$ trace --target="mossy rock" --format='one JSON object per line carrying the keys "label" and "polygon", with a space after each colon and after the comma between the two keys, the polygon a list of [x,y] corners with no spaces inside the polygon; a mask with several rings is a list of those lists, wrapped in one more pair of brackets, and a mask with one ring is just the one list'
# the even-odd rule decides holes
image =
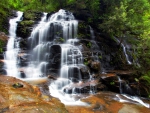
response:
{"label": "mossy rock", "polygon": [[42,15],[44,15],[40,12],[30,11],[26,11],[28,12],[24,12],[24,16],[23,14],[24,20],[32,20],[36,21],[40,20]]}
{"label": "mossy rock", "polygon": [[31,20],[28,20],[20,22],[21,25],[24,26],[32,26],[34,23],[35,22]]}
{"label": "mossy rock", "polygon": [[18,23],[17,30],[17,36],[25,38],[27,38],[30,34],[32,30],[32,26],[34,25],[34,21],[30,20],[26,21],[28,20],[24,21],[20,21],[22,22]]}
{"label": "mossy rock", "polygon": [[38,24],[39,20],[40,21],[43,14],[44,13],[32,11],[27,11],[25,12],[24,12],[23,16],[23,20],[22,21],[18,23],[17,29],[16,33],[17,31],[17,35],[18,37],[27,38],[29,37],[32,31],[33,26],[36,24]]}
{"label": "mossy rock", "polygon": [[89,25],[88,25],[84,22],[79,22],[78,27],[78,38],[84,39],[82,38],[86,39],[85,38],[89,39],[91,35],[90,34],[90,29]]}

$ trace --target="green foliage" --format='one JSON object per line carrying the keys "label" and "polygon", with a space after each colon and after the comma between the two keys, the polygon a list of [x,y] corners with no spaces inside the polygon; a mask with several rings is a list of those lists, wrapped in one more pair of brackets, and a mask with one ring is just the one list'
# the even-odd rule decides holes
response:
{"label": "green foliage", "polygon": [[20,22],[21,25],[27,27],[25,26],[29,26],[33,25],[34,21],[30,20],[28,21],[24,21]]}
{"label": "green foliage", "polygon": [[79,33],[78,36],[78,38],[81,38],[85,37],[85,34]]}
{"label": "green foliage", "polygon": [[85,0],[88,8],[95,19],[96,18],[97,18],[99,14],[98,13],[99,9],[100,11],[100,0]]}
{"label": "green foliage", "polygon": [[[103,31],[116,36],[121,37],[124,35],[133,35],[134,37],[138,37],[145,32],[145,30],[150,28],[149,25],[149,17],[150,5],[148,0],[138,0],[134,1],[130,0],[121,0],[115,1],[117,0],[112,0],[110,3],[109,0],[102,0],[104,1],[103,5],[107,6],[106,7],[103,11],[104,11],[103,15],[98,17],[100,18],[103,22],[99,24],[99,28],[103,30]],[[140,5],[140,9],[139,7]]]}
{"label": "green foliage", "polygon": [[92,44],[93,43],[89,42],[85,45],[89,48],[91,48]]}
{"label": "green foliage", "polygon": [[102,59],[102,55],[99,55],[98,58],[101,59]]}
{"label": "green foliage", "polygon": [[12,87],[17,88],[22,88],[23,86],[23,85],[19,83],[16,83],[12,85]]}
{"label": "green foliage", "polygon": [[143,79],[150,85],[150,75],[146,75],[144,76],[140,77]]}
{"label": "green foliage", "polygon": [[113,80],[111,83],[110,81],[110,85],[115,85],[115,82]]}
{"label": "green foliage", "polygon": [[0,42],[0,53],[4,52],[3,51],[3,49],[2,49],[4,45],[4,43],[1,39]]}
{"label": "green foliage", "polygon": [[4,27],[7,27],[3,25],[7,23],[7,18],[9,14],[9,7],[5,4],[8,4],[8,1],[6,0],[2,0],[0,3],[0,31],[7,33],[7,28]]}
{"label": "green foliage", "polygon": [[88,65],[89,63],[88,64],[88,59],[86,57],[84,60],[84,65]]}
{"label": "green foliage", "polygon": [[65,40],[65,39],[61,37],[62,38],[59,38],[60,43],[61,42],[64,42]]}

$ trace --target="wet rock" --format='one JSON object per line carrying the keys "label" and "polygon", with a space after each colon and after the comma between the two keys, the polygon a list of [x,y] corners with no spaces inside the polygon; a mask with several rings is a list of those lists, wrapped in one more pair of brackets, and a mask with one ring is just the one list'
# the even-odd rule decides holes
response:
{"label": "wet rock", "polygon": [[60,103],[60,101],[52,97],[42,95],[38,87],[32,86],[27,83],[15,78],[7,76],[0,75],[0,112],[11,113],[15,112],[20,113],[24,112],[25,113],[42,113],[46,112],[57,113],[67,113],[67,111],[62,103]]}
{"label": "wet rock", "polygon": [[26,51],[20,51],[20,53],[18,53],[18,61],[19,59],[18,65],[21,66],[26,66],[31,62],[29,60],[31,59],[31,55],[29,53],[28,55]]}
{"label": "wet rock", "polygon": [[98,81],[99,80],[92,80],[90,81],[81,81],[73,83],[68,86],[67,85],[64,89],[64,92],[70,94],[83,94],[96,93],[97,92],[97,88],[99,84]]}
{"label": "wet rock", "polygon": [[89,68],[85,66],[82,66],[80,69],[81,73],[81,77],[84,81],[85,78],[86,80],[90,78]]}
{"label": "wet rock", "polygon": [[[81,39],[90,39],[91,38],[90,35],[90,28],[88,24],[87,24],[83,21],[79,21],[78,26],[78,32],[79,30],[78,34],[78,38]],[[83,40],[82,40],[81,42],[88,42]]]}
{"label": "wet rock", "polygon": [[49,60],[49,68],[58,69],[60,69],[61,62],[60,64],[61,60],[61,49],[60,45],[53,45],[52,47],[51,45],[50,51],[51,55],[50,53]]}
{"label": "wet rock", "polygon": [[[123,93],[119,91],[121,90],[119,89],[122,89],[122,86],[125,85],[125,81],[122,80],[120,81],[117,75],[115,74],[117,73],[105,73],[107,74],[102,74],[101,77],[101,82],[106,86],[109,91],[117,92],[118,93]],[[122,85],[120,88],[120,83]]]}
{"label": "wet rock", "polygon": [[29,48],[28,45],[28,40],[27,39],[19,38],[19,45],[21,49],[22,47],[22,50],[27,50]]}
{"label": "wet rock", "polygon": [[58,77],[60,72],[60,70],[59,69],[51,68],[47,70],[49,71],[46,73],[54,76],[54,77]]}
{"label": "wet rock", "polygon": [[20,77],[22,78],[26,78],[26,73],[25,75],[24,71],[20,71]]}
{"label": "wet rock", "polygon": [[24,12],[23,16],[23,20],[22,21],[18,23],[17,30],[16,32],[18,37],[27,38],[29,37],[32,31],[34,25],[39,23],[37,22],[40,21],[41,17],[43,14],[41,12],[27,11],[25,12]]}
{"label": "wet rock", "polygon": [[137,74],[136,76],[135,71],[126,71],[116,70],[112,70],[107,73],[103,74],[101,74],[101,82],[108,88],[106,89],[114,92],[127,94],[135,96],[140,95],[138,96],[148,97],[148,86],[147,88],[144,84],[145,82],[141,80],[140,82],[138,79],[136,81]]}
{"label": "wet rock", "polygon": [[[87,21],[88,18],[90,18],[92,16],[87,9],[79,9],[79,10],[74,10],[73,12],[74,12],[75,17],[78,18],[79,20],[81,20],[81,21]],[[80,10],[80,11],[79,11]]]}
{"label": "wet rock", "polygon": [[99,61],[93,61],[92,63],[91,61],[90,67],[92,68],[90,68],[92,72],[95,72],[100,73],[101,67],[101,65]]}
{"label": "wet rock", "polygon": [[86,97],[81,98],[81,101],[84,102],[85,102],[86,106],[79,106],[81,105],[75,106],[66,106],[67,110],[71,113],[149,113],[150,111],[150,109],[138,104],[133,102],[132,104],[132,100],[130,100],[126,99],[130,102],[127,103],[123,102],[119,102],[119,100],[115,100],[115,98],[118,98],[115,93],[107,92],[101,92],[96,94],[95,94],[85,98]]}
{"label": "wet rock", "polygon": [[132,79],[132,80],[137,76],[136,71],[130,70],[112,70],[108,72],[112,73],[116,73],[116,75],[122,77],[120,78],[128,79],[128,80]]}
{"label": "wet rock", "polygon": [[[141,111],[140,111],[136,108],[134,107],[136,106],[128,105],[125,104],[123,107],[124,108],[122,108],[117,112],[120,113],[128,113],[126,112],[131,113],[141,113]],[[129,112],[129,110],[130,110],[130,111]],[[143,111],[143,113],[144,113],[144,112]]]}

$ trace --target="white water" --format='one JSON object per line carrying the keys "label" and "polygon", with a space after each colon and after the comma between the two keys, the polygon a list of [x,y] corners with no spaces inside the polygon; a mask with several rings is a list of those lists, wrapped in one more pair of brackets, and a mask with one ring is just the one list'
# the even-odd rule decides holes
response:
{"label": "white water", "polygon": [[[74,19],[74,16],[69,12],[64,11],[66,10],[58,10],[60,11],[52,15],[51,16],[50,18],[46,20],[46,14],[44,14],[43,18],[39,24],[39,25],[35,27],[31,34],[30,39],[29,37],[29,42],[31,42],[31,46],[30,44],[32,56],[31,59],[31,65],[28,66],[34,69],[33,70],[35,69],[36,72],[35,75],[28,73],[29,76],[34,77],[39,77],[37,76],[42,75],[44,74],[42,73],[46,73],[46,69],[44,72],[42,71],[41,70],[47,66],[48,59],[50,55],[49,51],[51,47],[55,42],[53,41],[57,38],[63,38],[64,42],[68,40],[67,39],[71,38],[75,38],[77,35],[77,26],[78,22]],[[67,51],[63,49],[64,52]],[[65,57],[65,55],[63,54],[64,56],[62,57]],[[66,61],[67,63],[67,58]]]}
{"label": "white water", "polygon": [[17,17],[12,19],[10,19],[9,24],[10,24],[9,31],[9,39],[7,45],[7,50],[5,54],[5,63],[7,75],[17,77],[19,77],[19,73],[17,67],[17,57],[19,50],[19,43],[14,40],[17,38],[16,34],[17,22],[22,20],[21,19],[21,18],[23,14],[24,13],[19,11],[15,14],[17,14]]}
{"label": "white water", "polygon": [[95,40],[95,37],[93,28],[90,26],[89,25],[90,30],[90,34],[92,39]]}
{"label": "white water", "polygon": [[119,76],[117,76],[118,78],[119,86],[120,94],[122,94],[123,93],[122,88],[122,81]]}
{"label": "white water", "polygon": [[[87,105],[79,100],[75,100],[77,99],[73,98],[75,94],[65,94],[64,90],[68,90],[65,88],[69,88],[72,84],[72,81],[68,79],[70,78],[68,77],[73,77],[74,75],[74,70],[76,70],[76,75],[79,80],[81,80],[81,76],[78,65],[79,66],[83,65],[83,59],[82,54],[78,47],[74,45],[79,42],[78,41],[78,39],[76,39],[77,35],[77,29],[78,23],[75,19],[73,15],[69,12],[66,13],[63,9],[51,16],[50,21],[51,22],[56,22],[62,26],[63,32],[62,38],[65,39],[65,43],[64,44],[60,44],[61,50],[61,65],[60,74],[60,78],[49,85],[51,95],[60,99],[64,104],[69,105]],[[74,91],[71,92],[74,93]]]}
{"label": "white water", "polygon": [[[30,63],[26,69],[25,68],[24,72],[26,76],[26,78],[39,78],[43,76],[44,76],[41,70],[43,69],[41,68],[46,69],[47,62],[46,61],[48,56],[45,56],[48,54],[46,54],[47,46],[48,48],[51,44],[51,42],[48,42],[44,43],[45,39],[47,35],[47,31],[45,31],[46,23],[47,23],[46,19],[47,13],[43,13],[43,17],[42,17],[40,22],[38,24],[33,30],[30,37],[29,36],[29,41],[31,49],[31,53],[32,55]],[[37,41],[38,39],[38,43]],[[45,55],[43,55],[44,53]]]}
{"label": "white water", "polygon": [[[122,45],[123,51],[124,53],[128,64],[132,64],[132,63],[129,59],[129,57],[126,50],[126,46],[121,42],[121,47]],[[115,39],[118,43],[119,45],[120,41],[120,40],[115,37],[114,36]]]}
{"label": "white water", "polygon": [[[72,82],[67,80],[69,79],[65,79],[59,78],[59,79],[51,83],[50,87],[49,85],[50,93],[51,95],[55,97],[60,99],[62,103],[64,103],[66,105],[81,105],[79,106],[83,105],[81,106],[86,106],[89,104],[80,101],[80,99],[76,99],[74,98],[79,96],[75,94],[65,94],[63,91],[64,87],[66,87],[68,83],[70,83]],[[63,84],[62,86],[61,82],[62,84],[64,81],[65,85]]]}
{"label": "white water", "polygon": [[150,104],[143,102],[139,97],[126,95],[124,94],[120,95],[118,94],[115,96],[118,97],[120,102],[127,102],[136,104],[140,104],[148,108],[150,108]]}

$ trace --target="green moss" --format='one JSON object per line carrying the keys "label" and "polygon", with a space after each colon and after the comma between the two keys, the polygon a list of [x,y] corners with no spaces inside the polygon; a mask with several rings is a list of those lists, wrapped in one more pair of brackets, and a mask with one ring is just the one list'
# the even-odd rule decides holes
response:
{"label": "green moss", "polygon": [[7,35],[8,32],[5,24],[7,23],[7,19],[9,15],[9,8],[8,10],[7,5],[0,3],[0,31],[5,32]]}
{"label": "green moss", "polygon": [[31,26],[35,23],[34,22],[33,20],[28,20],[26,21],[22,21],[21,20],[20,25],[25,26]]}
{"label": "green moss", "polygon": [[110,85],[115,85],[115,82],[113,80],[111,83],[110,81]]}
{"label": "green moss", "polygon": [[93,47],[92,46],[92,43],[90,42],[89,42],[85,45],[89,48]]}
{"label": "green moss", "polygon": [[12,85],[12,87],[17,88],[22,88],[23,86],[23,85],[19,83],[16,83]]}
{"label": "green moss", "polygon": [[145,75],[141,77],[141,79],[145,80],[148,85],[150,85],[150,76],[149,75]]}
{"label": "green moss", "polygon": [[89,63],[88,64],[88,59],[86,57],[84,60],[84,65],[88,65]]}
{"label": "green moss", "polygon": [[5,42],[4,41],[0,39],[0,53],[4,52],[3,51],[2,47],[3,48],[5,44]]}
{"label": "green moss", "polygon": [[28,20],[34,20],[35,16],[35,14],[33,12],[29,11],[28,11],[24,13],[24,18]]}
{"label": "green moss", "polygon": [[85,36],[85,34],[79,33],[78,36],[78,38],[84,38]]}
{"label": "green moss", "polygon": [[65,39],[61,37],[62,38],[59,38],[60,43],[61,42],[64,42],[65,40]]}

